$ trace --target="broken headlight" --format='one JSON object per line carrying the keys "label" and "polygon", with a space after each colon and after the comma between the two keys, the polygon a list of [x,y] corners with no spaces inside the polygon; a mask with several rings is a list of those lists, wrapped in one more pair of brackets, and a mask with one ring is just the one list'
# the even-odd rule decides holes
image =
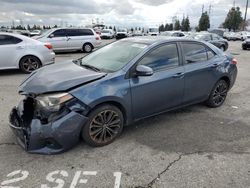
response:
{"label": "broken headlight", "polygon": [[36,98],[38,105],[46,109],[47,110],[52,111],[56,111],[60,110],[61,105],[66,102],[73,98],[73,96],[68,93],[53,93],[51,94],[46,94],[37,96]]}

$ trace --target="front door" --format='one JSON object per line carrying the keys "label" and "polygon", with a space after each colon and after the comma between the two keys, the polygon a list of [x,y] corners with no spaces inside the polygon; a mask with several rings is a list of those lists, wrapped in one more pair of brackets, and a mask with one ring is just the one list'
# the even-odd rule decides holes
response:
{"label": "front door", "polygon": [[154,70],[154,75],[145,77],[143,76],[131,78],[130,83],[131,87],[132,105],[133,109],[134,119],[138,119],[152,115],[179,105],[182,103],[183,92],[184,86],[184,70],[183,66],[180,66],[180,60],[177,45],[178,44],[173,43],[169,44],[165,44],[153,49],[149,52],[140,60],[138,64],[148,66]]}
{"label": "front door", "polygon": [[52,45],[54,50],[57,51],[62,51],[67,49],[68,47],[68,40],[67,36],[66,31],[65,29],[58,29],[48,36],[48,43],[49,41]]}

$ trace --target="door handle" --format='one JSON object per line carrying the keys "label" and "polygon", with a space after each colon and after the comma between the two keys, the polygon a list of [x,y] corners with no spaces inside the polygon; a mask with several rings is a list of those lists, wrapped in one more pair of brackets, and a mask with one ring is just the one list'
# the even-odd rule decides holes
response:
{"label": "door handle", "polygon": [[70,38],[68,36],[67,41],[68,41],[72,38]]}
{"label": "door handle", "polygon": [[177,73],[173,75],[173,78],[180,78],[184,76],[184,72],[179,72],[181,73]]}

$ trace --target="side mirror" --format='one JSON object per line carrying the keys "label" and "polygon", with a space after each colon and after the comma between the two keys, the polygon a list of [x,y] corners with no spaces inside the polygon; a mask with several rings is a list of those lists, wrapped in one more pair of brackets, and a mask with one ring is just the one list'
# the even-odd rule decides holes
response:
{"label": "side mirror", "polygon": [[54,34],[50,34],[49,37],[49,38],[53,38],[54,36]]}
{"label": "side mirror", "polygon": [[143,65],[138,65],[136,68],[136,70],[135,75],[138,76],[152,76],[153,74],[153,69],[147,66]]}

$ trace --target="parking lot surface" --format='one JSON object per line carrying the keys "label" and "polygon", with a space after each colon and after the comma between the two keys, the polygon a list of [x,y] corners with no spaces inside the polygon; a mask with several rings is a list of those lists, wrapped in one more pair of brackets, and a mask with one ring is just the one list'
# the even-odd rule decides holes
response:
{"label": "parking lot surface", "polygon": [[[62,154],[48,156],[44,155],[28,154],[16,143],[16,138],[8,126],[8,116],[12,107],[18,103],[21,97],[17,93],[19,83],[27,76],[19,71],[0,71],[0,78],[0,183],[0,187],[17,186],[26,188],[33,187],[99,187],[103,188],[134,187],[177,188],[186,187],[216,187],[220,188],[227,187],[250,187],[250,73],[250,51],[241,51],[241,42],[230,42],[228,52],[232,53],[238,61],[238,77],[235,85],[229,94],[225,103],[222,107],[215,109],[208,108],[202,104],[196,105],[143,120],[125,128],[120,138],[110,145],[100,148],[91,148],[82,141],[73,149]],[[61,53],[56,55],[56,63],[67,60],[79,58],[85,54],[79,53]]]}

